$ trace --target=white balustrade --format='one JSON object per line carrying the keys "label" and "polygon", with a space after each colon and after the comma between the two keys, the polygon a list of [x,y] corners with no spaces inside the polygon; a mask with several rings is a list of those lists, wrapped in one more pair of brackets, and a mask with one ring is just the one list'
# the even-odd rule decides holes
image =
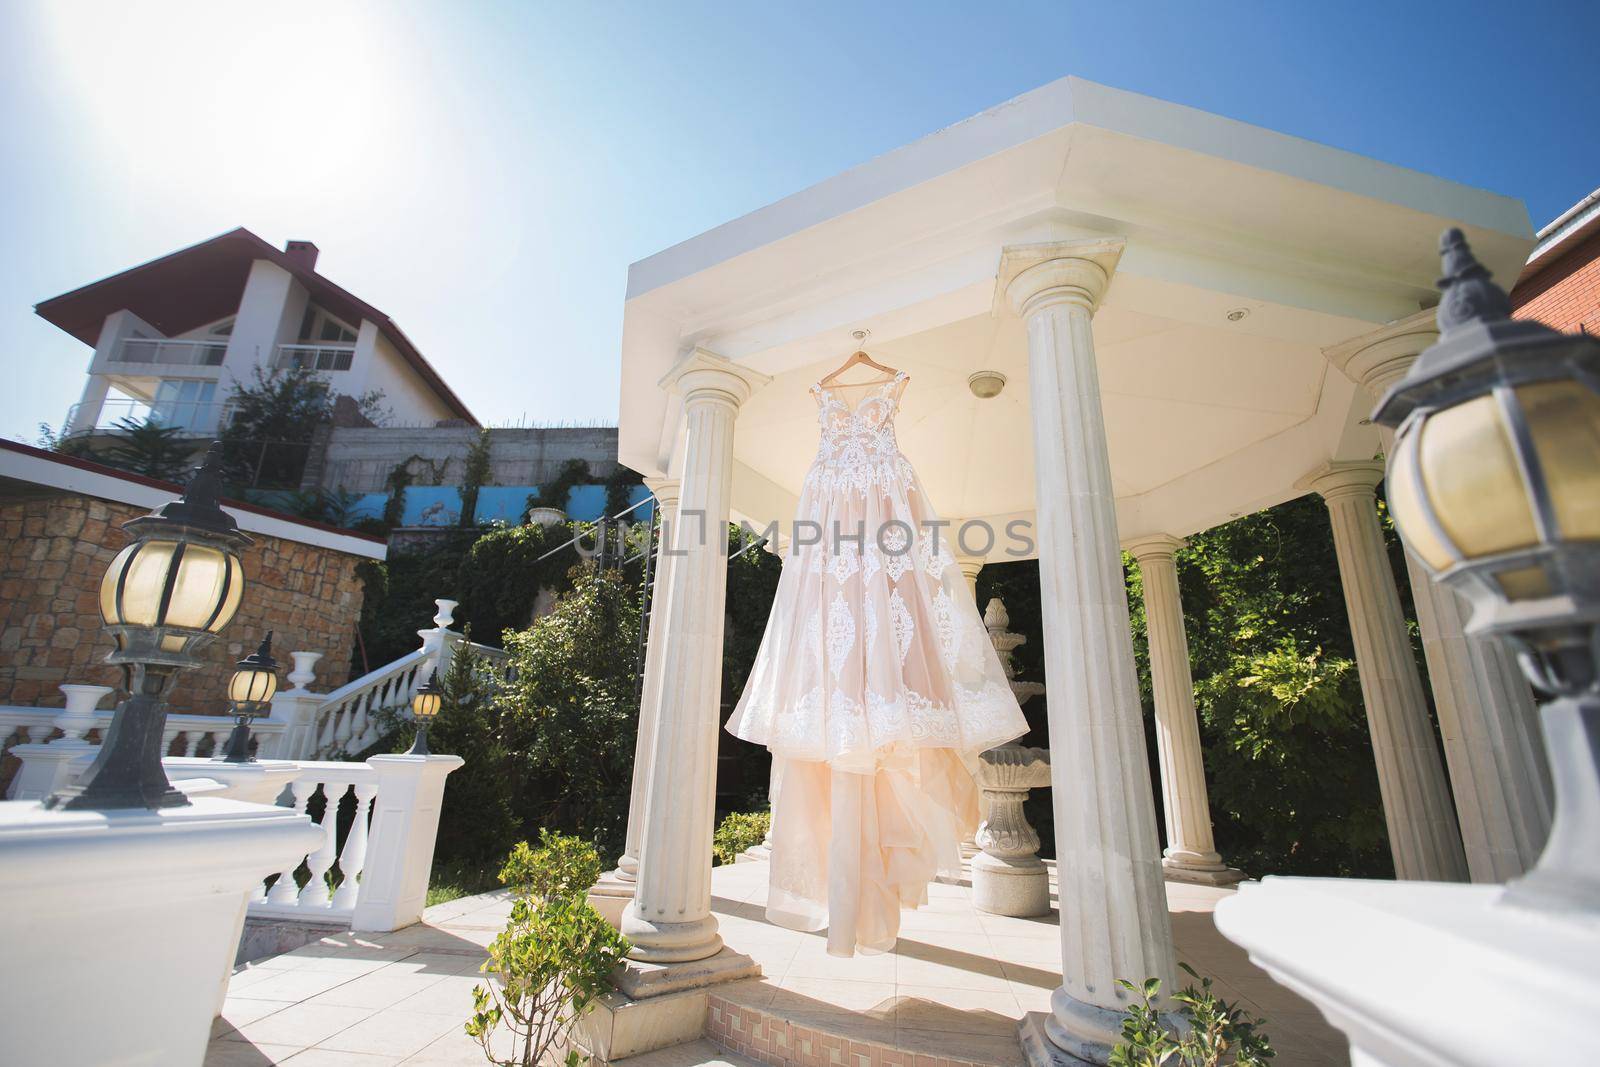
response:
{"label": "white balustrade", "polygon": [[[299,772],[290,785],[295,811],[307,814],[312,797],[320,792],[325,800],[319,824],[322,834],[319,846],[302,859],[309,876],[301,888],[294,877],[300,866],[280,872],[270,891],[255,893],[250,904],[250,914],[255,916],[348,923],[358,901],[370,836],[369,821],[378,790],[378,772],[366,763],[323,761],[298,762]],[[341,849],[338,839],[339,812],[345,797],[354,793],[354,814]],[[336,892],[329,889],[330,874],[336,867],[342,880]]]}

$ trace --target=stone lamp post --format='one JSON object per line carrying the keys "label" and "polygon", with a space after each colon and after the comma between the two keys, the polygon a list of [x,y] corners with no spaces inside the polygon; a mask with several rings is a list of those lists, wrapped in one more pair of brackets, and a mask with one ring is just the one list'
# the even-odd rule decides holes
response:
{"label": "stone lamp post", "polygon": [[[200,665],[196,654],[234,617],[245,587],[238,552],[248,541],[218,504],[221,455],[215,444],[183,496],[126,525],[135,538],[113,561],[101,587],[101,611],[117,646],[108,659],[122,667],[129,696],[118,708],[94,762],[80,784],[56,791],[47,801],[0,802],[0,901],[0,939],[13,980],[0,1002],[4,1062],[24,1067],[71,1063],[153,1063],[198,1066],[204,1060],[222,977],[229,972],[249,894],[265,876],[297,862],[322,839],[322,830],[293,809],[200,795],[192,799],[170,784],[160,763],[166,699],[180,670]],[[92,1004],[93,1020],[86,1024],[82,1006]]]}
{"label": "stone lamp post", "polygon": [[1388,477],[1390,508],[1406,544],[1437,578],[1459,590],[1474,607],[1467,631],[1507,640],[1536,691],[1547,696],[1540,713],[1556,792],[1556,808],[1549,842],[1532,871],[1511,882],[1506,900],[1600,917],[1600,699],[1600,343],[1586,335],[1564,335],[1533,321],[1511,321],[1509,299],[1473,256],[1460,230],[1452,229],[1443,238],[1444,294],[1438,312],[1441,340],[1423,353],[1373,413],[1376,423],[1397,428]]}
{"label": "stone lamp post", "polygon": [[94,810],[183,806],[189,800],[170,784],[161,765],[165,703],[180,671],[203,665],[197,653],[213,641],[237,611],[246,585],[238,553],[251,542],[219,504],[222,456],[220,443],[213,443],[182,497],[123,525],[136,538],[116,556],[101,583],[101,614],[116,643],[106,661],[122,667],[127,698],[118,706],[96,758],[77,785],[67,787],[46,799],[46,807]]}
{"label": "stone lamp post", "polygon": [[1410,552],[1441,581],[1459,591],[1473,606],[1466,633],[1504,640],[1544,701],[1539,713],[1557,798],[1550,838],[1533,869],[1506,885],[1278,878],[1248,884],[1216,908],[1216,926],[1276,979],[1307,997],[1350,1039],[1352,1062],[1377,1067],[1561,1062],[1593,1042],[1591,1019],[1600,994],[1600,854],[1594,846],[1600,835],[1600,342],[1510,318],[1509,299],[1472,255],[1461,231],[1444,234],[1440,336],[1379,403],[1373,421],[1397,429],[1386,475],[1389,506]]}

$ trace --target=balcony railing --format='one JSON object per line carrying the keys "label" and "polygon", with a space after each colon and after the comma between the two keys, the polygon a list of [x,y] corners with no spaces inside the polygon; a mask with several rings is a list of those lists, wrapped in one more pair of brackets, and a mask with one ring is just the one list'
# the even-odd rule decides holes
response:
{"label": "balcony railing", "polygon": [[[123,398],[108,398],[102,402],[94,426],[76,431],[81,433],[114,428],[123,418],[138,423],[150,422],[179,429],[182,433],[200,436],[213,434],[225,421],[226,402],[143,401]],[[76,404],[69,408],[65,425],[70,427],[75,425],[81,404]]]}
{"label": "balcony railing", "polygon": [[351,368],[355,346],[348,343],[330,343],[300,344],[277,345],[273,368],[280,370],[301,368],[318,371],[345,371]]}
{"label": "balcony railing", "polygon": [[227,346],[227,340],[181,340],[150,338],[126,338],[115,350],[111,358],[112,362],[126,364],[146,364],[190,366],[221,366]]}

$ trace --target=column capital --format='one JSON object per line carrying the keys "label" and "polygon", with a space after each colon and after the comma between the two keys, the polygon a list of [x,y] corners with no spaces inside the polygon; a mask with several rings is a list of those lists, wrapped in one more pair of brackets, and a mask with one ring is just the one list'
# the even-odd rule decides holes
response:
{"label": "column capital", "polygon": [[1038,310],[1061,304],[1079,307],[1092,314],[1097,310],[1125,246],[1123,238],[1099,238],[1095,239],[1009,246],[1003,249],[997,274],[997,295],[1002,295],[1016,314],[1025,318]]}
{"label": "column capital", "polygon": [[1381,398],[1391,386],[1400,380],[1421,352],[1437,341],[1438,331],[1434,310],[1428,309],[1387,324],[1380,328],[1324,349],[1323,353],[1329,362],[1366,391],[1374,401]]}
{"label": "column capital", "polygon": [[1375,498],[1376,487],[1384,478],[1386,466],[1379,460],[1330,462],[1299,480],[1295,487],[1315,491],[1329,503],[1341,498],[1362,497],[1371,500]]}
{"label": "column capital", "polygon": [[1177,551],[1185,547],[1187,543],[1184,539],[1166,533],[1159,533],[1136,537],[1124,543],[1122,548],[1142,564],[1147,560],[1172,559]]}
{"label": "column capital", "polygon": [[673,478],[645,477],[642,482],[660,504],[665,507],[677,502],[681,493],[681,480]]}
{"label": "column capital", "polygon": [[696,348],[678,362],[658,383],[661,388],[681,394],[686,404],[705,399],[722,400],[737,409],[757,390],[771,381],[770,377],[701,348]]}

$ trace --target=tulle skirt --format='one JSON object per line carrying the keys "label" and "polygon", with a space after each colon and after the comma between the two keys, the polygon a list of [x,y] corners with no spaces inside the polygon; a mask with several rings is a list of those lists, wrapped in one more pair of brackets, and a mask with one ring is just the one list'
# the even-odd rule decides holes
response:
{"label": "tulle skirt", "polygon": [[952,534],[928,505],[909,463],[899,454],[869,467],[814,465],[803,490],[794,538],[749,682],[727,729],[741,738],[769,747],[774,757],[772,854],[768,917],[777,924],[808,931],[827,927],[829,952],[885,951],[896,942],[901,909],[926,903],[928,884],[942,872],[960,870],[959,842],[975,831],[979,815],[975,771],[977,753],[1021,736],[1028,729],[950,546]]}

